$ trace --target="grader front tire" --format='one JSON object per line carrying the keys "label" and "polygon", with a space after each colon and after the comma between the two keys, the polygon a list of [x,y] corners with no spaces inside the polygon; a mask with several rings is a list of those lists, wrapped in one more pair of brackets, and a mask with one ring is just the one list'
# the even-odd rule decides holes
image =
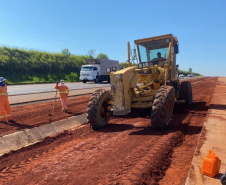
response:
{"label": "grader front tire", "polygon": [[151,117],[151,127],[156,130],[161,130],[165,129],[168,125],[170,121],[171,116],[173,111],[175,100],[175,90],[173,87],[169,86],[162,86],[158,91],[155,97],[152,108]]}
{"label": "grader front tire", "polygon": [[112,98],[111,94],[107,91],[103,89],[99,89],[101,90],[96,90],[92,95],[90,99],[88,104],[87,115],[88,122],[93,129],[99,129],[105,126],[108,122],[112,114],[113,113],[106,108],[109,106],[108,102],[112,100]]}

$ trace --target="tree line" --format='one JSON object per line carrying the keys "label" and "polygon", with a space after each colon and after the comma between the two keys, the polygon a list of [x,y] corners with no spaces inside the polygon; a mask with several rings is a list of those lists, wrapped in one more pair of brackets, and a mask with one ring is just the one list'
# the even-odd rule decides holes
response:
{"label": "tree line", "polygon": [[5,47],[0,47],[0,64],[1,76],[3,76],[7,79],[9,83],[20,83],[52,82],[56,81],[60,79],[64,79],[70,81],[78,81],[79,76],[78,76],[80,69],[81,65],[85,64],[85,60],[87,56],[64,55],[64,54],[51,53],[36,51],[29,51],[18,49],[13,49]]}
{"label": "tree line", "polygon": [[184,71],[179,69],[179,75],[182,74],[185,76],[188,76],[188,74],[194,74],[196,76],[202,76],[202,75],[196,72],[193,72],[193,71],[191,67],[187,70],[189,71]]}
{"label": "tree line", "polygon": [[[55,53],[36,51],[33,50],[29,51],[21,49],[4,47],[0,47],[0,76],[4,76],[8,81],[9,84],[32,83],[54,82],[64,78],[65,81],[72,82],[79,81],[79,75],[82,64],[83,66],[86,62],[86,59],[94,57],[94,52],[92,56],[91,56],[88,51],[88,55],[74,55],[70,53],[68,49],[64,49],[61,53]],[[96,57],[108,58],[107,54],[100,53]]]}
{"label": "tree line", "polygon": [[[82,64],[83,66],[86,62],[86,59],[91,58],[103,58],[110,59],[107,55],[103,53],[99,53],[96,57],[94,49],[89,50],[87,55],[74,55],[70,53],[68,49],[63,49],[61,53],[54,53],[37,51],[31,50],[29,51],[21,49],[4,47],[0,47],[0,76],[4,77],[8,80],[8,84],[33,83],[55,82],[63,79],[68,82],[74,82],[79,81],[79,75]],[[186,75],[192,71],[192,69],[189,69],[190,72],[178,70],[180,74],[184,74]],[[126,67],[125,62],[120,62],[120,70]],[[192,74],[199,75],[201,74],[196,73]]]}

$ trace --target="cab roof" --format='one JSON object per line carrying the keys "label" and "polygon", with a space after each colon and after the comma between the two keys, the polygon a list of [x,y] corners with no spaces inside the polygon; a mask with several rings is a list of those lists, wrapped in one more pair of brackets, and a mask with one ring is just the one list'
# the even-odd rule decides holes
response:
{"label": "cab roof", "polygon": [[167,34],[165,35],[158,36],[146,38],[137,40],[134,41],[135,44],[137,44],[150,41],[163,39],[168,38],[169,38],[173,39],[177,44],[178,42],[177,36],[176,38],[173,34]]}

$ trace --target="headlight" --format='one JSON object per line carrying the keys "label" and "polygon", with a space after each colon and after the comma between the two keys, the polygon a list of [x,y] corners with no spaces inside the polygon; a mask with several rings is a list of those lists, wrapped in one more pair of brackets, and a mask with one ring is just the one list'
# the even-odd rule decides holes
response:
{"label": "headlight", "polygon": [[149,63],[147,61],[145,64],[145,67],[149,67]]}
{"label": "headlight", "polygon": [[107,68],[106,69],[106,70],[108,73],[111,72],[111,68],[109,67]]}
{"label": "headlight", "polygon": [[141,63],[138,64],[138,69],[142,69],[143,68],[143,64]]}
{"label": "headlight", "polygon": [[113,70],[115,72],[117,69],[114,65],[112,68],[112,72]]}

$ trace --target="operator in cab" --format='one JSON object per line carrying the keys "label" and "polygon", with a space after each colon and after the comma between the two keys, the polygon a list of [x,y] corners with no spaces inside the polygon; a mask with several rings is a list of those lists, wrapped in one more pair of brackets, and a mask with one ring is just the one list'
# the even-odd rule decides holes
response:
{"label": "operator in cab", "polygon": [[159,51],[157,54],[157,58],[152,59],[151,61],[153,65],[153,66],[157,64],[158,66],[163,68],[166,60],[165,58],[161,57],[161,53]]}

